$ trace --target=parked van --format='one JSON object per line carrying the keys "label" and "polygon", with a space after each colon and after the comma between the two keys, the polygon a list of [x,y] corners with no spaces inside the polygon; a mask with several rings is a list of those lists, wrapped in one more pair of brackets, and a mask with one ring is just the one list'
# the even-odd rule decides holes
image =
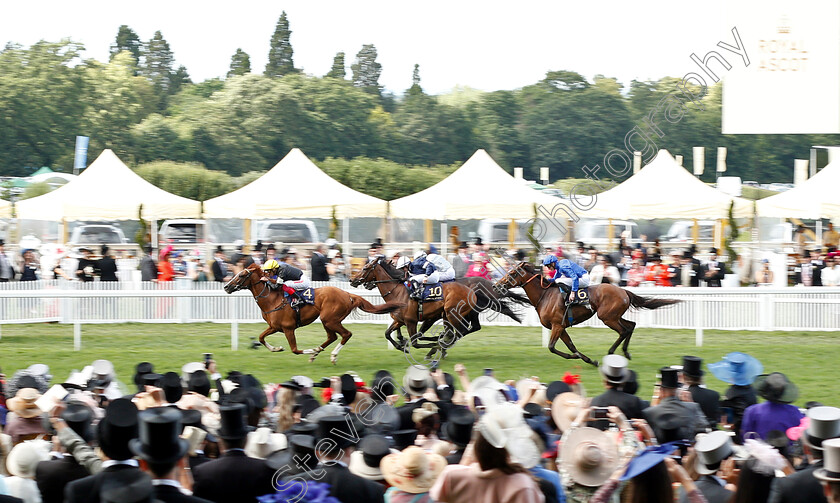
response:
{"label": "parked van", "polygon": [[260,240],[264,243],[275,243],[279,242],[285,244],[314,243],[320,243],[319,236],[314,223],[310,220],[287,220],[267,220],[258,222],[256,234],[258,240]]}
{"label": "parked van", "polygon": [[201,219],[171,219],[163,222],[159,232],[159,243],[166,245],[178,246],[193,245],[203,243],[207,240],[206,233],[206,221]]}
{"label": "parked van", "polygon": [[[585,245],[604,246],[609,243],[608,232],[610,221],[605,219],[589,219],[580,221],[575,225],[574,234],[575,241],[582,241]],[[639,241],[639,232],[636,222],[625,220],[612,220],[613,230],[613,241],[616,245],[624,232],[628,235],[627,244],[632,244]]]}
{"label": "parked van", "polygon": [[[694,222],[691,220],[678,220],[673,223],[666,234],[661,238],[660,242],[693,242],[693,230]],[[698,220],[699,231],[698,234],[698,241],[710,243],[714,241],[715,220]]]}
{"label": "parked van", "polygon": [[98,224],[96,225],[81,225],[74,228],[69,239],[69,244],[74,245],[81,245],[122,244],[130,242],[126,238],[122,230],[116,226],[104,224]]}

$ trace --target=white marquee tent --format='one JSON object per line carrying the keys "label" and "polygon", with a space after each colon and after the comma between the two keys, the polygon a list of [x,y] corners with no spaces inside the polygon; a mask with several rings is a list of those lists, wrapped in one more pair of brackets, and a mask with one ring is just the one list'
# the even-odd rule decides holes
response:
{"label": "white marquee tent", "polygon": [[252,219],[277,218],[331,218],[335,207],[336,218],[373,217],[385,217],[387,202],[354,190],[333,179],[317,167],[300,149],[294,148],[276,165],[258,179],[235,191],[206,201],[204,207],[204,218],[229,218]]}
{"label": "white marquee tent", "polygon": [[534,218],[534,204],[544,207],[548,212],[563,200],[540,192],[527,186],[510,175],[493,160],[484,149],[477,151],[457,170],[436,184],[424,190],[390,202],[390,216],[394,218],[440,220],[499,218],[511,219]]}
{"label": "white marquee tent", "polygon": [[840,187],[840,162],[833,162],[826,166],[811,178],[794,188],[776,195],[759,200],[756,205],[758,215],[764,217],[814,219],[840,217],[840,197],[838,197],[838,187]]}
{"label": "white marquee tent", "polygon": [[76,178],[52,192],[16,203],[16,215],[21,219],[56,221],[96,220],[107,221],[138,219],[138,210],[142,203],[142,218],[149,220],[172,218],[198,218],[200,211],[200,202],[169,193],[148,182],[128,168],[110,149],[105,149],[99,157]]}
{"label": "white marquee tent", "polygon": [[[735,202],[733,213],[736,218],[751,217],[754,205],[751,201],[729,195],[705,184],[684,168],[680,166],[667,150],[661,149],[655,159],[645,166],[637,173],[619,185],[598,195],[593,207],[587,211],[578,214],[585,218],[643,219],[667,218],[680,219],[718,219],[727,217],[731,201]],[[589,197],[584,197],[586,204],[590,204]]]}

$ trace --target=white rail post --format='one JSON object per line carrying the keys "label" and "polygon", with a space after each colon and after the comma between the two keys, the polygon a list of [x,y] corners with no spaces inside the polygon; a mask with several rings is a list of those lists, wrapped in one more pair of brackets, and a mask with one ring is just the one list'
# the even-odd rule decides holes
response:
{"label": "white rail post", "polygon": [[697,295],[695,302],[695,325],[696,329],[695,338],[695,343],[697,347],[702,347],[703,343],[703,327],[704,315],[703,311],[705,303],[702,301],[702,296]]}
{"label": "white rail post", "polygon": [[81,347],[81,324],[77,319],[74,323],[74,351],[80,351]]}
{"label": "white rail post", "polygon": [[235,294],[230,296],[232,304],[231,311],[231,350],[236,351],[238,350],[238,329],[237,304]]}

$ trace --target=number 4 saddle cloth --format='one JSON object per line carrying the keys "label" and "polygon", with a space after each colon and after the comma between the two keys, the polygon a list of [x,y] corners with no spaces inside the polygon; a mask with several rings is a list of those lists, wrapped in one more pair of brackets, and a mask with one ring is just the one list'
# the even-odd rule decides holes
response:
{"label": "number 4 saddle cloth", "polygon": [[296,291],[296,295],[302,303],[307,304],[314,305],[315,301],[314,296],[315,298],[315,289],[311,287],[303,290]]}

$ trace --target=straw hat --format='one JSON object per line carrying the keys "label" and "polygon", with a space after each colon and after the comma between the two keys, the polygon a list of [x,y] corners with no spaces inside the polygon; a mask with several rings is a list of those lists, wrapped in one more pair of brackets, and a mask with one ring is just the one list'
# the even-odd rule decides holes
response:
{"label": "straw hat", "polygon": [[584,405],[584,400],[581,396],[574,393],[567,392],[559,394],[552,402],[552,408],[551,413],[555,423],[562,431],[567,431],[570,427],[571,423],[575,420],[581,409]]}
{"label": "straw hat", "polygon": [[562,467],[569,473],[572,480],[581,485],[589,487],[597,487],[603,484],[617,468],[619,461],[619,455],[617,447],[606,433],[591,427],[583,427],[572,431],[562,446],[559,455]]}
{"label": "straw hat", "polygon": [[11,475],[23,478],[34,478],[38,462],[49,460],[50,443],[44,440],[30,440],[18,444],[13,447],[6,460],[6,465],[7,469]]}
{"label": "straw hat", "polygon": [[380,466],[386,481],[392,486],[409,493],[416,494],[428,492],[443,469],[447,464],[446,459],[440,455],[427,453],[421,447],[410,446],[398,454],[390,454],[382,459]]}
{"label": "straw hat", "polygon": [[42,413],[35,403],[42,395],[35,388],[23,388],[18,390],[15,396],[7,401],[7,408],[22,418],[34,418]]}

